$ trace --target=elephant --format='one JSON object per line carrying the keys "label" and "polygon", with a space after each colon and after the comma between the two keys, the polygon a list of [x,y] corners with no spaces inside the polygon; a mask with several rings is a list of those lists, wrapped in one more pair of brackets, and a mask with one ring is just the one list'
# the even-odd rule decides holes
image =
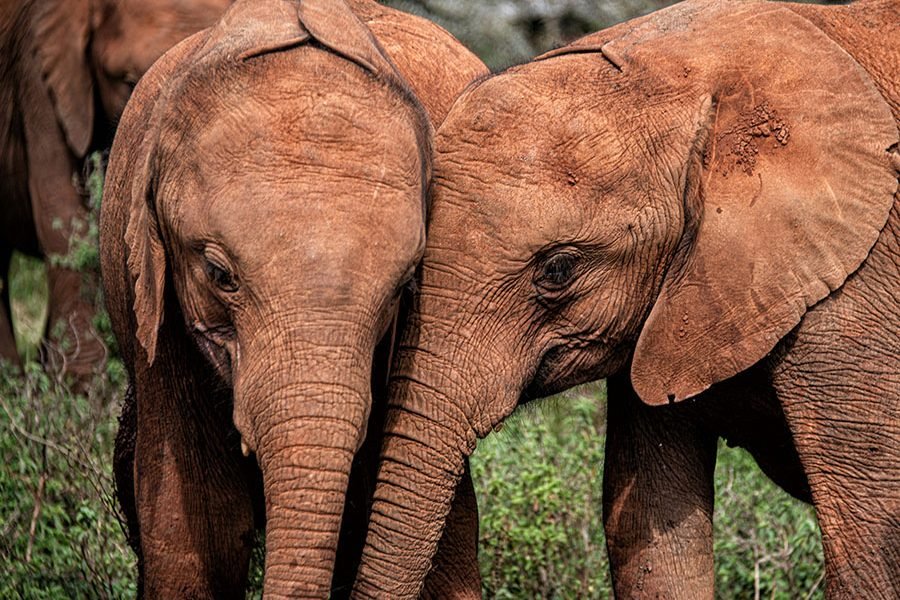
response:
{"label": "elephant", "polygon": [[[257,529],[265,526],[265,597],[348,597],[362,549],[385,409],[387,372],[405,291],[423,250],[433,126],[442,122],[455,98],[470,81],[487,74],[486,67],[447,32],[428,21],[364,0],[237,0],[216,25],[189,38],[164,55],[139,82],[125,110],[112,148],[101,210],[101,269],[107,308],[131,382],[122,409],[114,463],[118,497],[139,562],[139,594],[149,597],[243,597]],[[468,475],[461,482],[426,597],[459,598],[481,597],[476,552],[477,511]]]}
{"label": "elephant", "polygon": [[[67,254],[72,236],[85,234],[88,214],[78,178],[85,172],[87,154],[108,146],[115,126],[134,83],[163,52],[187,36],[215,22],[231,0],[156,0],[138,3],[109,0],[4,0],[0,6],[0,173],[0,277],[4,282],[0,307],[0,358],[19,365],[11,318],[8,275],[13,250],[46,259]],[[44,363],[57,363],[84,388],[107,352],[93,326],[94,300],[82,291],[82,274],[52,260],[47,260],[49,284],[49,314],[45,339],[53,339],[54,344],[44,344]]]}
{"label": "elephant", "polygon": [[370,526],[353,597],[412,598],[426,575],[466,456],[521,403],[608,376],[608,423],[602,505],[614,588],[619,598],[713,598],[714,582],[712,540],[713,474],[719,437],[748,450],[766,474],[793,495],[814,505],[823,537],[827,594],[831,598],[900,597],[900,321],[900,195],[898,191],[899,56],[891,43],[900,33],[896,0],[865,0],[841,7],[752,1],[687,0],[662,11],[612,27],[479,82],[463,92],[435,136],[434,183],[427,242],[415,302],[393,364],[384,439]]}

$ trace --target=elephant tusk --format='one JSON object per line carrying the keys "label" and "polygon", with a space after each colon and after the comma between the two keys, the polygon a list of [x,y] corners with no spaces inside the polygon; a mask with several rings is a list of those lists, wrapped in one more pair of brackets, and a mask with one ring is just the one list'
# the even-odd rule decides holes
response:
{"label": "elephant tusk", "polygon": [[248,457],[250,453],[250,449],[246,442],[242,439],[241,442],[241,450],[244,457]]}

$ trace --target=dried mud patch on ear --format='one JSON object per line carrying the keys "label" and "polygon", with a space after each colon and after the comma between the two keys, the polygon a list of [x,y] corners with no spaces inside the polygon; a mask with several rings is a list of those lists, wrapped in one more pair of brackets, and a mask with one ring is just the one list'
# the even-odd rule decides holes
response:
{"label": "dried mud patch on ear", "polygon": [[898,175],[900,175],[900,143],[894,143],[886,149],[886,152],[891,155],[891,163]]}
{"label": "dried mud patch on ear", "polygon": [[[706,168],[712,165],[715,171],[725,177],[735,171],[740,171],[747,175],[753,175],[761,148],[765,149],[766,143],[774,151],[788,145],[790,137],[790,126],[766,100],[749,107],[744,108],[732,119],[726,119],[731,121],[731,125],[723,131],[718,131],[723,118],[718,116],[713,142],[703,155],[703,163]],[[721,152],[721,156],[716,155],[716,151]]]}

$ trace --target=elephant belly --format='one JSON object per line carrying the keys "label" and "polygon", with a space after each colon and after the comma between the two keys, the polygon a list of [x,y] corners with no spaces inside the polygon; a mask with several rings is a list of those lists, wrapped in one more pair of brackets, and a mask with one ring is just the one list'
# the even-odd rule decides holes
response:
{"label": "elephant belly", "polygon": [[724,439],[729,446],[743,448],[751,454],[763,472],[774,482],[793,496],[805,502],[812,501],[808,482],[783,411],[776,394],[769,383],[763,365],[758,365],[716,386],[703,396],[701,401],[710,403],[706,413],[709,419],[708,427]]}

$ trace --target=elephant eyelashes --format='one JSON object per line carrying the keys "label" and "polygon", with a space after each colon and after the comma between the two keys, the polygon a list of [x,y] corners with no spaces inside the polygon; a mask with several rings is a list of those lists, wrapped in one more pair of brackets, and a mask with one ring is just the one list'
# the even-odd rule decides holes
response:
{"label": "elephant eyelashes", "polygon": [[207,258],[204,267],[206,274],[211,281],[220,289],[225,292],[235,292],[238,288],[237,282],[232,274],[225,268]]}

